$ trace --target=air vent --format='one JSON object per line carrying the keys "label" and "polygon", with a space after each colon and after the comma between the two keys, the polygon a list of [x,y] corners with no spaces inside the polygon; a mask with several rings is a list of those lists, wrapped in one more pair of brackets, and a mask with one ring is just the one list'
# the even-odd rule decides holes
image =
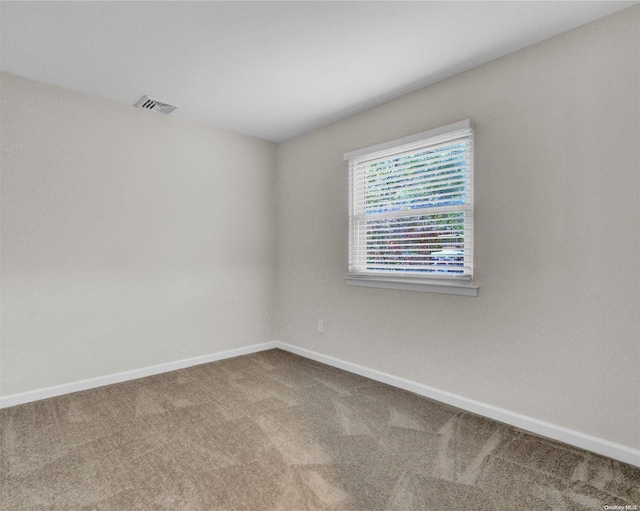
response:
{"label": "air vent", "polygon": [[141,109],[153,111],[162,114],[167,115],[178,107],[169,104],[152,99],[145,95],[138,102],[135,106]]}

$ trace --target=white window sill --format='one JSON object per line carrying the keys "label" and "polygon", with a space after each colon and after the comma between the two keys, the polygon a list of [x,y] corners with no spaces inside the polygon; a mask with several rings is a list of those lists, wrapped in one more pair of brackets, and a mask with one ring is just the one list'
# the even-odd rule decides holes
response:
{"label": "white window sill", "polygon": [[396,278],[369,276],[348,276],[344,278],[347,285],[355,286],[401,290],[456,295],[477,297],[478,293],[478,287],[467,281],[441,281],[434,279],[426,279]]}

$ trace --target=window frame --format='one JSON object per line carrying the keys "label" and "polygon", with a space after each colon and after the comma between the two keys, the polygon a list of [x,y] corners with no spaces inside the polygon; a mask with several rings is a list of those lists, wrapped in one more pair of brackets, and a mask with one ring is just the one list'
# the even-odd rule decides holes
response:
{"label": "window frame", "polygon": [[[404,290],[470,296],[477,296],[478,287],[473,284],[473,232],[474,202],[473,198],[474,170],[474,124],[472,120],[466,119],[433,129],[383,143],[344,153],[344,160],[349,161],[349,249],[350,267],[353,250],[362,251],[362,247],[358,248],[354,234],[355,202],[364,200],[362,196],[358,196],[354,186],[354,161],[363,157],[417,143],[424,142],[426,148],[429,144],[430,139],[434,139],[465,130],[469,130],[470,154],[465,185],[468,191],[465,203],[458,208],[447,206],[448,209],[464,211],[468,216],[465,225],[469,225],[468,231],[465,229],[465,241],[469,243],[468,249],[465,249],[465,263],[469,265],[468,274],[462,275],[428,273],[423,275],[412,273],[386,273],[378,271],[353,271],[351,266],[345,279],[347,285],[355,286]],[[389,217],[397,216],[399,212],[392,212]],[[411,208],[402,211],[410,212]]]}

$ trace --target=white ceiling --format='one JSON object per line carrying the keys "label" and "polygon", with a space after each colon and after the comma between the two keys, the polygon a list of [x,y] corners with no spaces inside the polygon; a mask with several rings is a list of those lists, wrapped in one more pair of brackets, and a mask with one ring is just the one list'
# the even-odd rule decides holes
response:
{"label": "white ceiling", "polygon": [[173,115],[269,140],[280,142],[614,12],[639,2],[604,1],[418,2],[321,1],[257,2],[0,2],[0,70],[133,105],[146,93],[154,99],[180,105]]}

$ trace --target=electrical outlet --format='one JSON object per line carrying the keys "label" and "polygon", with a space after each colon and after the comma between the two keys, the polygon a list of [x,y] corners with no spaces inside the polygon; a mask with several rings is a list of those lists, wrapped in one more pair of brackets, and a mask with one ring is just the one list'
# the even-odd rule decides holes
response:
{"label": "electrical outlet", "polygon": [[317,324],[317,328],[318,332],[323,333],[324,329],[324,323],[322,319],[318,319]]}

